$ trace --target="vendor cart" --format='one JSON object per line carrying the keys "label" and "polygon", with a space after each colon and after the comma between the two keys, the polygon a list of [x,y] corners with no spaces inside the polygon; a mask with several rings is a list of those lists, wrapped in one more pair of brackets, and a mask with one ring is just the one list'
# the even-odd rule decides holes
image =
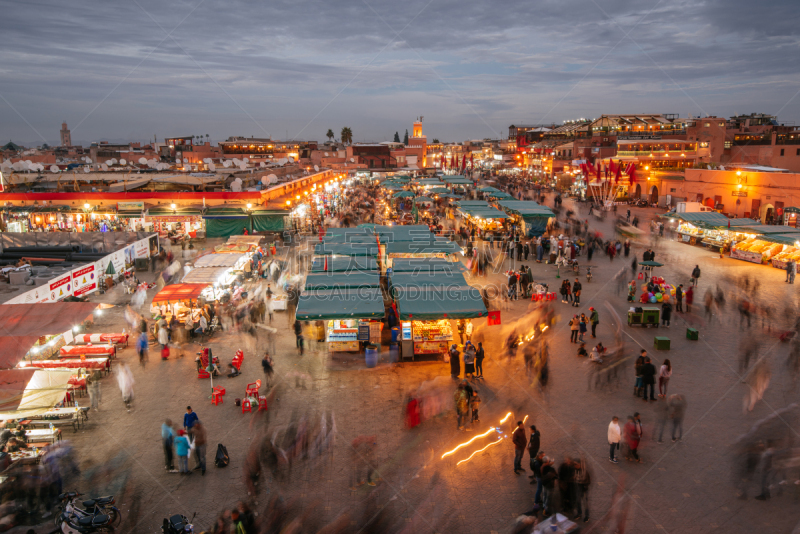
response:
{"label": "vendor cart", "polygon": [[653,267],[660,267],[664,265],[664,264],[658,262],[652,261],[643,261],[638,264],[642,267],[643,274],[646,281],[650,278]]}
{"label": "vendor cart", "polygon": [[628,325],[631,326],[637,325],[645,327],[650,326],[659,327],[660,317],[660,309],[656,307],[636,307],[628,311]]}

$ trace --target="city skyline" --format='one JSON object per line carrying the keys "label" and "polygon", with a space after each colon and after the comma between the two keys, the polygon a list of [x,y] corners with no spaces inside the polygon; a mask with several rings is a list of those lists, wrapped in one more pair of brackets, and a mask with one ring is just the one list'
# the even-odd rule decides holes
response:
{"label": "city skyline", "polygon": [[12,6],[1,24],[5,75],[0,81],[0,139],[25,145],[58,144],[61,121],[69,123],[75,145],[99,141],[144,141],[178,135],[209,134],[214,143],[233,135],[324,141],[327,130],[351,127],[355,141],[390,141],[397,130],[401,138],[415,116],[425,115],[425,135],[445,141],[506,137],[509,124],[555,122],[610,113],[678,113],[681,117],[759,112],[778,115],[780,122],[797,122],[800,117],[797,20],[800,10],[788,0],[757,6],[744,1],[658,2],[642,5],[621,1],[561,2],[557,4],[505,3],[501,9],[444,1],[248,5],[197,0],[166,5],[141,0],[124,6],[39,2]]}

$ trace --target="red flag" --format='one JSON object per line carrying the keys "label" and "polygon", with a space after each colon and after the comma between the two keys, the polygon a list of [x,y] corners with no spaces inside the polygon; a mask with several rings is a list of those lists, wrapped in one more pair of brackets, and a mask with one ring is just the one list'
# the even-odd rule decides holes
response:
{"label": "red flag", "polygon": [[622,169],[622,164],[621,162],[617,164],[615,172],[615,181],[619,181],[621,177]]}
{"label": "red flag", "polygon": [[598,165],[596,168],[596,179],[599,183],[602,180],[601,175],[600,165],[598,163]]}
{"label": "red flag", "polygon": [[501,325],[501,311],[488,311],[487,324],[489,326],[497,325]]}
{"label": "red flag", "polygon": [[630,164],[629,176],[630,182],[631,184],[635,183],[636,179],[635,172],[636,169],[634,164]]}
{"label": "red flag", "polygon": [[616,174],[616,166],[613,160],[614,159],[610,160],[609,161],[609,171],[611,175]]}
{"label": "red flag", "polygon": [[464,154],[462,158],[461,168],[461,172],[465,172],[464,171],[466,168],[466,154]]}
{"label": "red flag", "polygon": [[474,154],[471,154],[470,159],[470,169],[473,170],[474,168]]}

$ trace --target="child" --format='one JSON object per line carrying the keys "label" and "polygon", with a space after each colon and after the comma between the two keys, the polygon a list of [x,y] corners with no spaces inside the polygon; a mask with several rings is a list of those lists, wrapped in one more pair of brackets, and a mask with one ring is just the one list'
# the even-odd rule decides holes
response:
{"label": "child", "polygon": [[472,416],[471,423],[479,422],[479,409],[481,402],[479,395],[477,390],[473,390],[473,395],[470,402],[470,407],[472,411]]}

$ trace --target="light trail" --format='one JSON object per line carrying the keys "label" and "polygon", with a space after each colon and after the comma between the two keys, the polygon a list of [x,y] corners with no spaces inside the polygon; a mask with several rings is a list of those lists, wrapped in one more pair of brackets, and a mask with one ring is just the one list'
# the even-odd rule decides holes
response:
{"label": "light trail", "polygon": [[461,461],[457,463],[457,466],[470,460],[477,454],[484,451],[490,447],[495,445],[503,441],[503,437],[494,442],[489,444],[483,448],[472,453],[467,459],[461,460]]}
{"label": "light trail", "polygon": [[505,423],[512,414],[512,412],[508,412],[504,418],[500,421],[500,425],[501,424]]}
{"label": "light trail", "polygon": [[528,417],[528,415],[526,415],[523,420],[523,426],[526,421]]}
{"label": "light trail", "polygon": [[477,439],[485,437],[496,430],[494,428],[490,428],[489,430],[482,434],[476,436],[471,439],[467,442],[461,444],[452,450],[445,453],[441,456],[441,459],[452,454],[453,454],[462,448],[465,447],[473,442]]}

